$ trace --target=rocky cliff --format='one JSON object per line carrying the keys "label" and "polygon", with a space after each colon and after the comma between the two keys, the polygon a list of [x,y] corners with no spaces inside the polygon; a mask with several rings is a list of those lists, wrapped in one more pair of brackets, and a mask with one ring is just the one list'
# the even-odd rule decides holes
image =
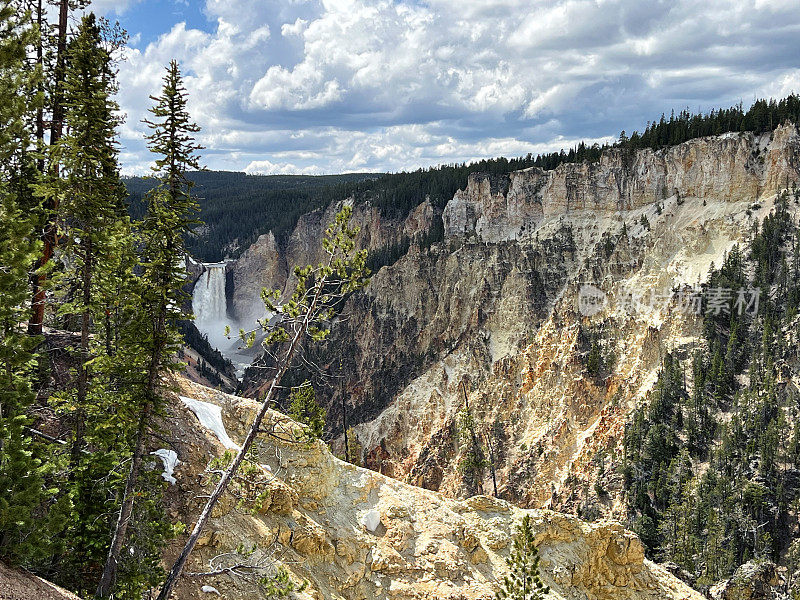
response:
{"label": "rocky cliff", "polygon": [[[413,243],[401,260],[379,270],[363,293],[351,297],[327,344],[314,350],[310,357],[336,377],[316,377],[317,393],[327,403],[330,431],[340,435],[345,418],[363,448],[362,460],[373,469],[457,498],[492,489],[488,468],[471,482],[459,468],[466,449],[458,430],[464,385],[482,436],[495,447],[499,496],[533,507],[554,507],[594,517],[618,514],[620,482],[613,466],[619,462],[621,436],[627,411],[647,397],[663,354],[669,350],[685,357],[698,343],[699,326],[693,313],[668,300],[674,289],[699,282],[770,208],[776,192],[797,181],[800,136],[793,125],[766,135],[734,134],[695,140],[659,151],[644,150],[632,155],[612,150],[597,164],[565,164],[552,171],[531,169],[504,176],[471,175],[467,188],[457,193],[444,210],[445,241],[422,249]],[[366,206],[359,221],[375,232],[368,244],[392,238],[381,219]],[[319,213],[298,229],[295,243],[304,249],[325,216]],[[602,301],[598,311],[580,310],[581,292],[588,283]],[[592,345],[599,347],[601,367],[591,370],[586,365]],[[257,393],[263,382],[251,377],[246,383],[249,393]],[[293,255],[309,259],[313,254],[307,249]]]}
{"label": "rocky cliff", "polygon": [[[552,587],[552,599],[662,599],[699,600],[701,596],[658,566],[645,559],[640,540],[613,521],[599,521],[591,524],[546,510],[523,511],[504,501],[480,495],[460,502],[431,491],[420,489],[336,459],[321,442],[291,442],[299,426],[278,413],[270,412],[263,428],[276,434],[263,437],[253,457],[263,476],[252,491],[256,495],[266,491],[268,500],[255,512],[232,496],[223,497],[187,568],[190,573],[215,571],[239,565],[239,569],[210,576],[190,575],[184,578],[175,596],[179,599],[222,597],[231,599],[268,597],[257,583],[258,576],[274,574],[279,567],[287,569],[293,582],[307,582],[307,588],[296,597],[323,600],[357,600],[491,599],[503,573],[515,528],[524,514],[532,515],[544,581]],[[219,432],[206,429],[184,402],[175,399],[168,418],[169,440],[179,459],[167,497],[173,514],[190,522],[204,501],[203,472],[211,457],[223,455]],[[180,385],[183,397],[220,407],[226,435],[240,442],[257,404],[183,380]]]}
{"label": "rocky cliff", "polygon": [[701,199],[727,202],[746,201],[774,194],[797,180],[800,140],[796,127],[792,125],[777,129],[774,133],[758,136],[748,133],[732,133],[717,137],[697,139],[658,151],[647,149],[633,153],[619,149],[608,150],[597,163],[563,164],[551,171],[532,168],[502,176],[473,175],[466,189],[458,192],[446,208],[444,218],[446,235],[453,236],[475,234],[479,239],[490,242],[534,237],[539,223],[546,218],[587,210],[601,214],[630,211],[673,197]]}
{"label": "rocky cliff", "polygon": [[[291,280],[294,267],[317,263],[323,258],[320,242],[328,225],[333,221],[340,206],[332,205],[325,210],[316,210],[301,217],[284,247],[279,246],[272,232],[263,235],[251,246],[229,268],[231,286],[229,309],[231,316],[243,324],[249,323],[254,324],[255,319],[263,316],[263,303],[260,298],[261,291],[265,286],[271,289],[284,289]],[[430,228],[433,217],[433,209],[429,203],[424,203],[405,218],[387,218],[376,208],[368,204],[359,204],[354,208],[352,222],[361,228],[357,241],[360,247],[370,251],[394,245],[405,239],[410,239],[425,232]]]}

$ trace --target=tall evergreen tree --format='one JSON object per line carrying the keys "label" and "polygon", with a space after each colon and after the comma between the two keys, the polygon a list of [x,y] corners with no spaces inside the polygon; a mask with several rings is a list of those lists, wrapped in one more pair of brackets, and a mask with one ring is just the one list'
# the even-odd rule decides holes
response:
{"label": "tall evergreen tree", "polygon": [[26,95],[18,93],[20,89],[29,89],[31,81],[25,71],[26,48],[35,40],[29,13],[18,13],[16,3],[5,0],[0,3],[0,558],[13,562],[27,562],[43,555],[46,543],[39,535],[46,529],[41,513],[49,493],[44,487],[43,474],[45,467],[39,456],[29,430],[31,420],[28,411],[35,398],[31,385],[31,376],[36,358],[33,351],[36,340],[26,336],[19,326],[24,321],[30,299],[28,280],[40,246],[36,242],[30,218],[20,210],[16,192],[25,192],[21,177],[26,169],[26,152],[32,144],[32,136],[27,124],[35,108]]}
{"label": "tall evergreen tree", "polygon": [[42,474],[43,465],[36,455],[28,428],[30,421],[28,410],[35,398],[31,385],[30,376],[34,366],[33,339],[19,331],[19,323],[23,320],[29,290],[27,279],[38,249],[32,238],[30,223],[19,210],[12,195],[0,183],[0,557],[16,562],[35,557],[37,552],[35,532],[42,526],[37,516],[45,499]]}
{"label": "tall evergreen tree", "polygon": [[134,501],[140,480],[147,439],[155,417],[163,407],[163,374],[180,367],[174,358],[181,342],[177,324],[183,318],[182,307],[186,299],[182,287],[186,279],[184,237],[195,222],[193,215],[198,207],[191,195],[191,184],[185,174],[188,169],[201,169],[197,153],[201,148],[192,137],[200,128],[192,122],[186,107],[187,96],[177,62],[173,60],[167,68],[161,95],[150,97],[156,104],[150,109],[153,119],[144,121],[153,132],[148,136],[150,150],[158,156],[152,169],[160,184],[148,194],[148,214],[141,226],[142,261],[139,283],[140,318],[142,325],[139,335],[140,356],[145,357],[139,381],[140,395],[134,447],[118,517],[102,576],[95,595],[101,599],[110,595],[119,567],[120,557],[134,509]]}
{"label": "tall evergreen tree", "polygon": [[62,218],[67,229],[62,250],[72,259],[63,277],[62,285],[78,292],[61,307],[61,312],[68,315],[77,315],[80,326],[80,366],[78,371],[76,391],[76,421],[71,458],[76,461],[83,446],[84,415],[89,389],[92,354],[89,337],[102,309],[97,296],[103,282],[101,273],[118,254],[118,244],[112,232],[124,218],[124,188],[119,177],[115,131],[119,119],[114,114],[119,108],[111,96],[115,90],[110,56],[103,48],[100,29],[93,14],[84,17],[77,34],[69,48],[69,67],[66,77],[64,95],[69,130],[52,151],[54,158],[63,166],[63,178],[42,187],[46,196],[59,196]]}
{"label": "tall evergreen tree", "polygon": [[[73,11],[84,9],[91,0],[57,0],[58,15],[54,38],[51,44],[44,44],[49,38],[50,28],[46,21],[47,10],[43,9],[41,0],[37,4],[37,26],[41,34],[36,47],[36,62],[39,70],[48,74],[39,90],[47,93],[47,106],[50,110],[50,135],[49,144],[51,148],[57,145],[63,134],[66,115],[65,87],[68,59],[68,32],[70,16]],[[32,279],[33,285],[33,299],[28,331],[33,334],[41,334],[45,315],[48,274],[47,265],[54,255],[58,239],[58,216],[60,196],[55,194],[45,196],[39,233],[42,244],[42,251],[37,261],[37,269]],[[58,180],[60,167],[58,159],[51,158],[46,166],[44,160],[40,160],[38,165],[41,175],[45,175],[45,167],[50,180]],[[44,109],[36,115],[36,134],[39,147],[43,151],[44,129]]]}
{"label": "tall evergreen tree", "polygon": [[460,441],[464,446],[463,453],[459,466],[464,475],[464,482],[472,492],[483,495],[483,481],[486,467],[491,467],[478,434],[478,425],[469,403],[466,384],[462,382],[462,388],[464,399],[464,406],[457,414],[457,425]]}
{"label": "tall evergreen tree", "polygon": [[131,404],[130,392],[116,380],[115,365],[106,358],[116,335],[106,319],[109,299],[132,277],[132,239],[124,202],[125,192],[118,174],[116,132],[118,106],[113,98],[116,88],[112,59],[106,47],[100,23],[91,14],[84,16],[68,47],[62,94],[66,132],[50,150],[50,159],[60,165],[60,178],[46,177],[37,188],[48,204],[57,205],[62,234],[58,274],[53,291],[60,296],[59,314],[78,332],[73,385],[50,398],[53,407],[72,428],[67,469],[62,487],[71,502],[71,519],[62,554],[55,561],[60,572],[59,582],[83,594],[88,583],[100,577],[96,566],[101,562],[109,542],[109,514],[113,513],[122,478],[117,468],[129,455]]}

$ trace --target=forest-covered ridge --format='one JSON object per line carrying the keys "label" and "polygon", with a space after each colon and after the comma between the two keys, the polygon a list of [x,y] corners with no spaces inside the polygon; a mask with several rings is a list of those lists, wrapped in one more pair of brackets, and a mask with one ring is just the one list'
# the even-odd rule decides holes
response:
{"label": "forest-covered ridge", "polygon": [[714,582],[727,577],[748,560],[786,562],[790,574],[800,565],[800,543],[797,539],[797,516],[800,505],[800,406],[791,373],[798,360],[796,340],[800,305],[800,226],[794,213],[800,196],[796,189],[779,197],[774,211],[760,224],[755,224],[745,245],[734,246],[717,269],[713,265],[703,289],[729,291],[734,299],[735,290],[757,290],[760,302],[746,310],[718,311],[706,297],[703,301],[703,345],[693,356],[682,360],[666,352],[655,386],[647,401],[631,413],[626,424],[622,466],[629,526],[640,536],[651,559],[678,564],[694,588],[707,589]]}
{"label": "forest-covered ridge", "polygon": [[[758,99],[747,110],[741,105],[696,113],[686,110],[665,114],[647,123],[642,131],[622,132],[613,144],[589,145],[583,142],[568,150],[508,159],[502,157],[471,162],[446,164],[412,171],[385,174],[367,173],[321,176],[278,175],[262,176],[233,172],[213,171],[190,173],[201,208],[199,218],[206,225],[187,241],[188,250],[199,260],[208,262],[236,256],[256,240],[258,236],[272,230],[280,244],[288,237],[301,215],[352,196],[358,202],[372,202],[385,215],[402,218],[427,198],[440,211],[457,191],[466,187],[469,174],[477,172],[501,174],[531,167],[553,170],[563,163],[597,162],[607,150],[620,149],[632,152],[642,149],[658,150],[698,138],[733,132],[766,133],[786,122],[800,123],[800,96],[792,94],[783,99]],[[149,179],[129,178],[124,181],[130,195],[132,216],[137,216],[143,209],[142,196],[152,184]]]}
{"label": "forest-covered ridge", "polygon": [[[260,234],[272,230],[279,239],[288,234],[301,215],[326,205],[332,199],[341,195],[338,191],[340,187],[375,178],[382,174],[366,173],[315,176],[299,175],[251,175],[241,172],[219,171],[196,171],[187,174],[187,179],[194,184],[193,192],[201,209],[197,216],[204,225],[185,241],[191,255],[204,262],[218,261],[228,255],[235,256],[254,242]],[[154,179],[147,177],[127,177],[122,180],[129,194],[129,213],[137,220],[144,215],[146,209],[145,194],[157,184]]]}

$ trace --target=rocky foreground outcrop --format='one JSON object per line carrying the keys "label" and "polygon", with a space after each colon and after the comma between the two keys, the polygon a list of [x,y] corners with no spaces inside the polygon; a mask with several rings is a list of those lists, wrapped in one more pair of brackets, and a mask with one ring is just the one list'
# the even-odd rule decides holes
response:
{"label": "rocky foreground outcrop", "polygon": [[[252,493],[267,492],[265,505],[252,513],[230,496],[223,499],[192,557],[189,572],[206,572],[244,562],[266,566],[269,573],[284,565],[295,582],[306,581],[308,586],[298,597],[325,600],[387,599],[400,600],[492,599],[497,580],[503,576],[515,527],[526,513],[533,517],[544,580],[552,587],[552,599],[699,599],[700,595],[658,566],[645,559],[639,539],[612,520],[591,523],[545,510],[524,511],[507,502],[480,495],[459,502],[336,459],[321,442],[303,443],[288,442],[300,427],[279,413],[270,412],[265,427],[276,435],[264,437],[254,456],[264,475]],[[170,412],[171,441],[180,461],[173,473],[177,480],[167,494],[174,514],[191,522],[204,499],[200,476],[208,461],[224,451],[217,434],[205,428],[185,404],[177,400]],[[249,577],[225,574],[208,577],[185,577],[177,593],[178,599],[222,597],[230,599],[267,597]],[[234,442],[241,440],[257,404],[185,381],[181,382],[181,395],[219,406],[226,431]],[[236,554],[237,546],[251,552],[246,559]]]}

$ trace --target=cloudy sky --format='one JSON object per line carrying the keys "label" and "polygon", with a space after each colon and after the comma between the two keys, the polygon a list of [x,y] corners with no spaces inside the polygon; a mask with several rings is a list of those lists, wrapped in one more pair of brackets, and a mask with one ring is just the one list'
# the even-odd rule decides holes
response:
{"label": "cloudy sky", "polygon": [[174,57],[181,63],[190,97],[190,111],[203,128],[204,162],[209,168],[264,173],[333,173],[357,171],[393,171],[501,155],[514,156],[568,147],[580,140],[602,141],[639,127],[673,108],[701,110],[800,91],[800,2],[794,0],[95,0],[93,10],[119,20],[132,37],[120,70],[120,103],[128,118],[121,132],[125,173],[143,172],[150,161],[141,139],[149,94],[157,93],[165,64]]}

